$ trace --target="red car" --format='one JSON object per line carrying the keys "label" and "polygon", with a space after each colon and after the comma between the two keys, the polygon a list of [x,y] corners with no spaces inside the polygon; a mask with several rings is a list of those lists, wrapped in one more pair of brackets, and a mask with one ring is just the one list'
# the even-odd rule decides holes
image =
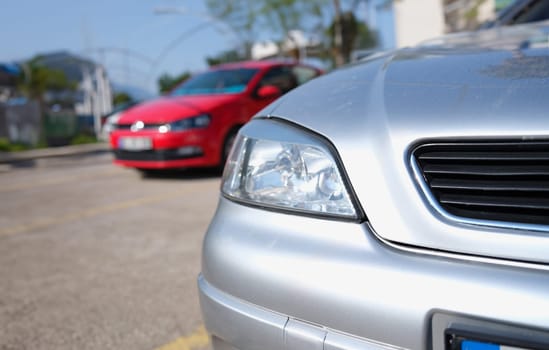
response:
{"label": "red car", "polygon": [[280,96],[297,86],[321,74],[319,69],[296,62],[280,61],[248,61],[217,66],[186,81],[176,88],[169,95],[139,105],[123,113],[109,139],[115,155],[114,163],[143,170],[173,168],[223,166],[238,129],[256,113]]}

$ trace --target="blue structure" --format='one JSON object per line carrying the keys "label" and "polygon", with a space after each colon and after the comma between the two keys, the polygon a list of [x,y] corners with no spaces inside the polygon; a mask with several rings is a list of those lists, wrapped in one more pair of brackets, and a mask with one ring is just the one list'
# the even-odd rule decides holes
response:
{"label": "blue structure", "polygon": [[0,63],[0,71],[13,76],[17,76],[21,73],[21,69],[20,66],[14,63]]}

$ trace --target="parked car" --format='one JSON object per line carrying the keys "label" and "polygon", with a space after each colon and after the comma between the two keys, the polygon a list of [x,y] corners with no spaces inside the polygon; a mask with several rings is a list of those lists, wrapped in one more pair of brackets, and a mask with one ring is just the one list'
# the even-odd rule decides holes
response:
{"label": "parked car", "polygon": [[238,134],[223,174],[219,204],[203,242],[202,269],[198,282],[203,319],[215,349],[422,349],[443,350],[466,349],[549,349],[549,22],[452,35],[422,46],[383,53],[325,75],[293,91],[257,114]]}
{"label": "parked car", "polygon": [[314,67],[291,61],[249,61],[220,65],[193,77],[183,83],[167,96],[143,103],[124,113],[118,121],[116,128],[111,134],[111,145],[114,151],[116,164],[145,170],[154,169],[219,166],[223,165],[238,129],[243,125],[257,112],[283,94],[297,86],[319,75],[321,71]]}
{"label": "parked car", "polygon": [[493,28],[493,27],[514,25],[540,21],[549,19],[549,1],[545,0],[514,0],[501,11],[494,20],[485,23],[481,25],[480,29]]}

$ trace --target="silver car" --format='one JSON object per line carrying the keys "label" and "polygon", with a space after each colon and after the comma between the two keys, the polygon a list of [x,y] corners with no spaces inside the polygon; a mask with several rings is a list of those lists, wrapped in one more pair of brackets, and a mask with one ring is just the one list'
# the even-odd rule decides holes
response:
{"label": "silver car", "polygon": [[449,36],[417,47],[379,54],[309,82],[267,107],[240,131],[225,169],[217,211],[204,239],[202,271],[198,279],[203,318],[215,349],[376,349],[549,349],[549,22]]}

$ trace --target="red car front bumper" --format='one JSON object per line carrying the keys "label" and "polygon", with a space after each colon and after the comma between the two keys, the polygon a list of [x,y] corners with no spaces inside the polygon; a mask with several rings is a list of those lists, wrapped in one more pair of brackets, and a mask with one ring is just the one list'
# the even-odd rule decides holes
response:
{"label": "red car front bumper", "polygon": [[199,130],[189,130],[181,132],[173,132],[163,133],[145,130],[137,132],[123,130],[112,132],[110,141],[115,158],[114,163],[119,165],[136,168],[153,169],[195,167],[202,167],[215,166],[219,164],[221,152],[219,144],[214,141],[215,137],[206,129]]}

